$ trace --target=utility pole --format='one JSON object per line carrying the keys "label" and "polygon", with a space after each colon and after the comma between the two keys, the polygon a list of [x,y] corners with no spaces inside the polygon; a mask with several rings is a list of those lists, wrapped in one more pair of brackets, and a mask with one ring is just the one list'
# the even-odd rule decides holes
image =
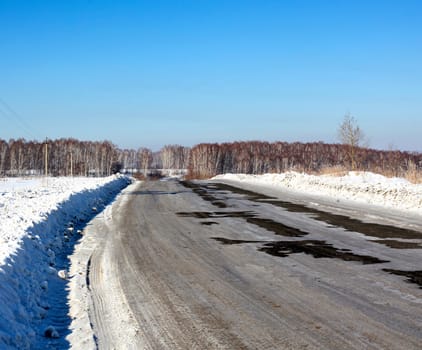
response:
{"label": "utility pole", "polygon": [[48,138],[46,138],[45,143],[45,175],[47,178],[48,174]]}

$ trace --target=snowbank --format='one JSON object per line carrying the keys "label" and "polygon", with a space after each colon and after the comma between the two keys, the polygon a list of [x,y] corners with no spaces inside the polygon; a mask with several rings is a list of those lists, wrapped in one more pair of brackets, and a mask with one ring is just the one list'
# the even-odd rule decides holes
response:
{"label": "snowbank", "polygon": [[[109,202],[123,188],[130,182],[126,176],[114,176],[106,178],[71,178],[25,179],[0,179],[0,349],[26,349],[36,347],[42,348],[41,343],[51,326],[45,323],[54,308],[47,297],[50,289],[59,287],[65,294],[66,271],[58,271],[59,266],[63,266],[63,251],[67,249],[70,253],[79,235],[77,231]],[[63,310],[68,306],[62,305]],[[59,276],[64,277],[62,282]]]}
{"label": "snowbank", "polygon": [[294,172],[289,172],[280,174],[249,175],[241,174],[231,174],[219,175],[213,178],[215,180],[227,180],[242,183],[273,187],[309,194],[329,197],[337,199],[348,200],[402,210],[412,211],[417,214],[422,214],[422,185],[418,184],[412,184],[406,180],[401,178],[387,178],[381,175],[367,172],[349,172],[346,176],[339,177],[328,175],[317,176]]}

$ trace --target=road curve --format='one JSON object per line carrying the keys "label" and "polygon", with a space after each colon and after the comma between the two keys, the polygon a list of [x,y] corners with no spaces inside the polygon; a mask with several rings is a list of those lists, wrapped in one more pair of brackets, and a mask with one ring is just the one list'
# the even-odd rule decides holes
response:
{"label": "road curve", "polygon": [[[380,245],[363,245],[359,235],[352,235],[350,246],[345,246],[348,238],[343,231],[299,213],[289,213],[280,208],[271,208],[267,205],[240,199],[219,206],[176,181],[153,181],[133,184],[127,188],[113,207],[89,226],[86,234],[95,233],[98,238],[98,244],[90,259],[88,280],[92,298],[90,313],[99,348],[104,349],[420,349],[422,341],[422,290],[416,285],[404,282],[403,278],[386,273],[381,269],[392,263],[399,264],[402,258],[407,267],[411,266],[420,254],[420,250],[409,250],[409,254]],[[371,255],[381,263],[364,263],[339,259],[317,258],[300,252],[281,257],[268,254],[260,248],[267,242],[306,240],[313,242],[328,233],[342,249],[347,248],[358,256]],[[280,237],[244,218],[250,213],[282,222],[286,226],[305,232],[307,237]],[[242,214],[230,215],[234,211]],[[234,244],[221,244],[229,241]]]}

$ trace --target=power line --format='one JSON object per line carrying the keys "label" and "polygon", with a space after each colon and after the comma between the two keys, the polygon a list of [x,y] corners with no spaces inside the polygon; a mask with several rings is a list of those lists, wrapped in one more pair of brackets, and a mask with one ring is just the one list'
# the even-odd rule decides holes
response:
{"label": "power line", "polygon": [[16,124],[20,129],[25,131],[31,138],[36,139],[38,138],[33,133],[37,133],[35,129],[26,122],[24,118],[17,113],[13,108],[0,97],[0,110],[5,117],[10,121],[15,122],[19,122]]}

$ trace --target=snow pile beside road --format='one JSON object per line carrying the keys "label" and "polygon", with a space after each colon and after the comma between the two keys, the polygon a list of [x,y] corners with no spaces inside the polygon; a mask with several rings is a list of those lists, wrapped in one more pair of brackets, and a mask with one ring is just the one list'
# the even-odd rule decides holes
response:
{"label": "snow pile beside road", "polygon": [[346,176],[339,177],[328,175],[317,176],[294,172],[287,172],[280,174],[248,175],[242,174],[231,174],[219,175],[213,178],[215,180],[228,180],[241,183],[273,187],[315,195],[329,197],[342,200],[349,200],[403,210],[408,210],[422,215],[422,185],[418,184],[413,184],[402,178],[387,178],[381,175],[368,172],[349,172]]}
{"label": "snow pile beside road", "polygon": [[[114,176],[106,178],[71,178],[25,179],[0,179],[0,349],[28,349],[39,343],[45,329],[49,329],[49,325],[44,323],[54,308],[49,302],[47,295],[52,286],[57,284],[61,274],[66,278],[66,273],[58,271],[58,266],[64,262],[57,261],[64,248],[71,250],[73,246],[68,243],[77,240],[77,228],[81,227],[99,211],[123,188],[130,182],[126,176]],[[65,292],[65,286],[60,287]]]}

